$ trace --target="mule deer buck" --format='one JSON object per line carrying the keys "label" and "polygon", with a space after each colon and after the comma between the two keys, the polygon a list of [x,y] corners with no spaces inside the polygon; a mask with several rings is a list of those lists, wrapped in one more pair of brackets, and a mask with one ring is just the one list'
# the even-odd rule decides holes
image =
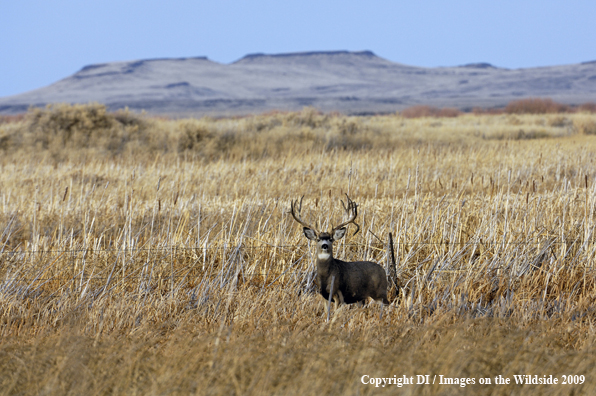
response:
{"label": "mule deer buck", "polygon": [[[320,232],[310,225],[303,221],[301,217],[302,199],[291,202],[291,213],[294,219],[303,226],[304,235],[310,240],[317,242],[317,268],[316,283],[319,288],[320,294],[330,303],[332,297],[336,307],[340,304],[364,303],[369,296],[381,304],[381,319],[382,315],[383,304],[389,304],[387,297],[387,276],[384,269],[378,264],[368,261],[346,262],[333,257],[333,242],[340,240],[346,233],[346,226],[351,223],[358,227],[354,235],[361,229],[355,221],[357,214],[357,206],[346,193],[347,204],[341,201],[348,219],[344,222],[332,228],[331,233]],[[330,304],[328,305],[328,316],[329,317]]]}

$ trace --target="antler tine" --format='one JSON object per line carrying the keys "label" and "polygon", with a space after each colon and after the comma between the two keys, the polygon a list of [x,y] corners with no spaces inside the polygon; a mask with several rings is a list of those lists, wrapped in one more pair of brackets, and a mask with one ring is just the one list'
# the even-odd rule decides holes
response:
{"label": "antler tine", "polygon": [[[317,229],[303,221],[301,218],[301,215],[302,203],[304,195],[300,198],[300,202],[296,198],[296,201],[291,200],[291,213],[294,219],[299,223],[305,227],[308,228],[312,229],[318,236],[319,232]],[[296,214],[296,206],[298,206],[297,209],[298,214],[297,212]]]}
{"label": "antler tine", "polygon": [[346,192],[347,202],[348,203],[344,203],[341,199],[340,201],[345,211],[349,216],[348,220],[333,228],[332,234],[337,230],[351,223],[355,225],[358,229],[354,232],[353,236],[357,234],[360,230],[360,226],[354,221],[357,216],[357,209],[358,205],[353,201],[349,197]]}

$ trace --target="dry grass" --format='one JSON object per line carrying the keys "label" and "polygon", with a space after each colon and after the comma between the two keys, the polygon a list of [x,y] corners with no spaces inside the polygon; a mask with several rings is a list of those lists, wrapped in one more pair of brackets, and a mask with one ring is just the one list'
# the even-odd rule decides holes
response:
{"label": "dry grass", "polygon": [[[396,387],[378,388],[360,383],[360,377],[426,376],[475,377],[475,385],[416,385],[400,388],[405,394],[571,394],[592,394],[596,387],[594,344],[596,174],[594,170],[595,138],[580,127],[596,120],[592,114],[514,115],[462,115],[456,118],[350,117],[322,115],[313,110],[236,119],[158,120],[104,113],[96,106],[90,109],[65,107],[27,115],[25,119],[0,125],[0,394],[358,394],[395,393]],[[377,306],[339,308],[326,324],[323,302],[313,289],[313,251],[287,212],[290,199],[306,193],[304,215],[324,226],[340,218],[339,198],[346,191],[359,205],[360,233],[335,247],[340,259],[370,259],[386,265],[388,232],[394,235],[399,289],[380,321]],[[516,375],[585,375],[581,385],[479,385],[479,378]]]}

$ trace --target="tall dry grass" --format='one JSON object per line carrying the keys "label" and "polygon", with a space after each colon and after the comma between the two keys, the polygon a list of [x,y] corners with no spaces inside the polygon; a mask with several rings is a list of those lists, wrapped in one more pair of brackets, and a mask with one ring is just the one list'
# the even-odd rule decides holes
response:
{"label": "tall dry grass", "polygon": [[[97,106],[59,107],[31,112],[24,119],[0,125],[1,158],[0,163],[0,394],[352,394],[395,393],[396,387],[378,388],[361,384],[360,378],[426,375],[476,378],[475,385],[416,385],[400,388],[405,394],[571,394],[592,394],[596,385],[594,366],[594,237],[596,204],[593,136],[580,128],[596,119],[592,114],[516,115],[463,115],[456,118],[350,117],[324,115],[307,108],[303,112],[231,119],[156,120],[125,113],[109,114]],[[369,259],[387,266],[387,239],[390,232],[394,238],[398,288],[391,289],[392,302],[380,321],[377,306],[339,308],[327,324],[324,305],[313,286],[314,265],[313,250],[288,212],[289,201],[305,193],[304,215],[324,228],[342,218],[338,199],[346,192],[359,204],[360,233],[341,241],[335,249],[339,259]],[[572,385],[479,385],[479,379],[516,374],[584,375],[585,383]]]}

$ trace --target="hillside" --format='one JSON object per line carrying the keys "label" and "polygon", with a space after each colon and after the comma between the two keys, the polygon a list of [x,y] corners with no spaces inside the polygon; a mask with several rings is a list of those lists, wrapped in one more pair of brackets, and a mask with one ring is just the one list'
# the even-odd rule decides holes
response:
{"label": "hillside", "polygon": [[596,62],[525,69],[505,69],[482,63],[453,67],[424,68],[399,64],[382,58],[369,51],[354,52],[336,51],[332,52],[309,52],[271,55],[261,54],[248,55],[230,64],[217,63],[204,57],[169,59],[154,59],[89,65],[74,74],[46,87],[17,95],[0,98],[0,114],[11,114],[23,112],[29,107],[59,102],[76,103],[98,102],[106,104],[111,109],[127,107],[135,111],[145,110],[151,113],[177,115],[227,115],[255,113],[273,110],[298,110],[305,106],[313,106],[322,110],[350,113],[392,112],[417,104],[465,108],[503,106],[509,101],[526,97],[549,97],[559,102],[573,104],[596,101]]}

